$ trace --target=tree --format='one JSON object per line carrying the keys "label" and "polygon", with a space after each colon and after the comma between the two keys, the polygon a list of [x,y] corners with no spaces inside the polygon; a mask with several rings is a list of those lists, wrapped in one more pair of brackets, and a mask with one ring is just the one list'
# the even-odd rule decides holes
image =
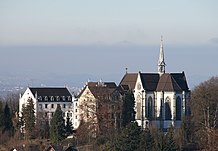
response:
{"label": "tree", "polygon": [[0,129],[3,125],[3,104],[0,98]]}
{"label": "tree", "polygon": [[191,113],[192,118],[191,119],[194,124],[194,129],[193,131],[196,143],[197,143],[203,148],[210,150],[217,150],[218,146],[215,140],[217,140],[218,138],[217,127],[218,129],[218,81],[218,77],[212,77],[212,78],[202,83],[193,89],[191,99]]}
{"label": "tree", "polygon": [[65,130],[66,128],[66,134],[68,137],[71,133],[72,134],[73,131],[72,122],[71,122],[69,117],[67,117],[66,125]]}
{"label": "tree", "polygon": [[35,136],[37,136],[37,138],[44,139],[48,139],[49,137],[49,122],[48,117],[44,116],[43,117],[43,112],[38,112],[37,114],[37,118],[35,128]]}
{"label": "tree", "polygon": [[7,102],[10,109],[12,115],[14,115],[18,112],[19,108],[19,100],[18,102],[19,98],[19,94],[14,92],[12,92],[8,94],[7,95],[5,98],[6,103]]}
{"label": "tree", "polygon": [[9,135],[12,136],[14,132],[13,121],[12,123],[12,118],[10,110],[10,107],[9,109],[7,102],[4,109],[3,118],[3,133],[7,131],[8,133],[9,131]]}
{"label": "tree", "polygon": [[125,126],[128,125],[130,122],[135,121],[135,112],[134,108],[135,106],[135,102],[134,95],[130,89],[129,91],[125,92],[123,102],[122,114],[123,120],[123,124],[122,122],[123,127],[127,127]]}
{"label": "tree", "polygon": [[156,150],[155,148],[155,144],[154,139],[152,135],[150,130],[147,128],[145,130],[144,129],[140,135],[141,140],[140,145],[141,150],[147,150],[149,151]]}
{"label": "tree", "polygon": [[32,138],[33,136],[33,132],[35,127],[36,119],[35,115],[34,104],[32,99],[28,99],[27,102],[26,107],[24,104],[22,110],[23,114],[22,112],[25,128],[25,132],[27,136],[27,137]]}
{"label": "tree", "polygon": [[58,104],[55,113],[54,111],[54,115],[51,120],[50,131],[50,138],[53,143],[58,143],[64,139],[65,135],[65,123],[63,117],[63,112],[62,112],[60,104]]}
{"label": "tree", "polygon": [[162,150],[167,151],[174,151],[178,150],[178,148],[174,140],[174,128],[171,126],[168,130],[165,136],[165,140],[164,149]]}
{"label": "tree", "polygon": [[134,122],[129,124],[122,130],[122,131],[120,135],[117,140],[117,144],[114,146],[116,146],[116,150],[129,151],[134,151],[140,149],[140,145],[139,145],[141,141],[141,138],[139,137],[142,132],[141,128],[140,128],[136,122]]}

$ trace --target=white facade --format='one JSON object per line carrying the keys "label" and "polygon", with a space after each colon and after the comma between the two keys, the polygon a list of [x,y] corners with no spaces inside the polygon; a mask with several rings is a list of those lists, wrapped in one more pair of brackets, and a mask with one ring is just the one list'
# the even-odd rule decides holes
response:
{"label": "white facade", "polygon": [[180,73],[166,73],[165,69],[166,65],[164,57],[163,45],[162,41],[163,41],[161,36],[161,42],[159,58],[158,63],[158,73],[126,73],[120,83],[121,87],[128,89],[133,90],[135,99],[136,120],[140,126],[145,127],[154,126],[165,130],[171,126],[180,127],[183,117],[189,114],[189,109],[190,93],[184,72]]}
{"label": "white facade", "polygon": [[[180,127],[182,119],[187,113],[188,108],[188,104],[190,100],[190,91],[182,91],[178,92],[174,91],[146,91],[143,87],[142,81],[141,80],[140,73],[138,73],[137,81],[134,90],[134,95],[136,103],[135,106],[136,116],[136,120],[140,126],[147,127],[152,126],[165,129],[169,128],[171,125],[176,127]],[[167,112],[170,111],[170,114]]]}
{"label": "white facade", "polygon": [[[49,122],[50,121],[53,115],[56,110],[58,104],[60,105],[63,113],[63,116],[66,123],[68,117],[72,123],[74,128],[76,128],[75,123],[77,120],[75,119],[74,112],[75,112],[74,105],[76,105],[76,100],[67,89],[68,88],[61,88],[62,90],[65,89],[64,91],[68,92],[67,95],[58,95],[59,88],[55,89],[56,92],[55,92],[53,96],[51,92],[48,90],[53,88],[33,88],[39,90],[39,91],[34,94],[32,88],[28,88],[27,88],[23,95],[20,95],[19,104],[19,112],[21,117],[22,107],[24,105],[26,105],[28,100],[31,99],[32,99],[34,104],[35,114],[37,115],[39,112],[43,114],[43,116],[48,118]],[[44,89],[43,95],[42,97],[39,93],[43,90],[40,89]],[[45,93],[48,92],[48,94]]]}

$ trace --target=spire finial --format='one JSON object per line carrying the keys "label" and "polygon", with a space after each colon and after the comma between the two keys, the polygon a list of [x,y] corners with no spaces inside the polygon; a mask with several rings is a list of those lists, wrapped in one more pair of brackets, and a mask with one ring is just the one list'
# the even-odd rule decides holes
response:
{"label": "spire finial", "polygon": [[128,68],[126,66],[125,70],[126,68],[126,75],[128,72]]}
{"label": "spire finial", "polygon": [[164,59],[163,43],[163,37],[161,34],[161,40],[160,51],[158,63],[158,70],[159,74],[161,74],[165,73],[165,67],[166,65]]}

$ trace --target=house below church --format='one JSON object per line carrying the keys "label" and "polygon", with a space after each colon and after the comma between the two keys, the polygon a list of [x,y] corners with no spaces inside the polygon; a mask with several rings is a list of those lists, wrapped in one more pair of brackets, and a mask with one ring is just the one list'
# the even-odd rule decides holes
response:
{"label": "house below church", "polygon": [[66,123],[68,117],[74,126],[74,105],[76,102],[74,97],[66,87],[28,87],[24,93],[23,95],[20,95],[19,104],[19,113],[23,112],[22,111],[22,107],[26,105],[28,100],[31,98],[34,104],[35,116],[39,115],[40,112],[42,116],[50,121],[53,115],[56,110],[58,104],[60,105],[63,113],[63,116],[65,120]]}
{"label": "house below church", "polygon": [[105,132],[105,130],[107,130],[111,128],[119,128],[121,127],[122,119],[122,96],[117,85],[113,82],[105,82],[99,81],[101,82],[87,82],[83,89],[81,91],[78,97],[78,108],[79,112],[77,113],[79,118],[79,121],[83,121],[90,124],[90,129],[92,125],[92,131],[94,135],[98,132]]}

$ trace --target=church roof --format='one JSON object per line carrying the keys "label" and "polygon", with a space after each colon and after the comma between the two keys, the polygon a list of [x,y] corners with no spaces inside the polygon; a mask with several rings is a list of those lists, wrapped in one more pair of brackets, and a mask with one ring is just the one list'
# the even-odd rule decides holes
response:
{"label": "church roof", "polygon": [[[155,73],[141,73],[139,72],[142,83],[143,88],[147,91],[189,91],[188,85],[186,79],[184,72],[180,73],[165,73],[161,74]],[[126,88],[124,87],[129,86],[130,89],[135,89],[135,85],[137,80],[137,73],[126,73],[120,83],[121,87]]]}
{"label": "church roof", "polygon": [[155,91],[157,87],[159,79],[159,74],[157,73],[140,73],[140,75],[142,83],[144,90],[151,91]]}
{"label": "church roof", "polygon": [[120,83],[121,86],[126,89],[129,88],[127,89],[132,89],[132,91],[135,87],[138,74],[136,73],[126,73]]}
{"label": "church roof", "polygon": [[187,91],[189,90],[186,80],[184,72],[182,73],[166,73],[162,75],[161,76],[157,86],[157,91]]}

